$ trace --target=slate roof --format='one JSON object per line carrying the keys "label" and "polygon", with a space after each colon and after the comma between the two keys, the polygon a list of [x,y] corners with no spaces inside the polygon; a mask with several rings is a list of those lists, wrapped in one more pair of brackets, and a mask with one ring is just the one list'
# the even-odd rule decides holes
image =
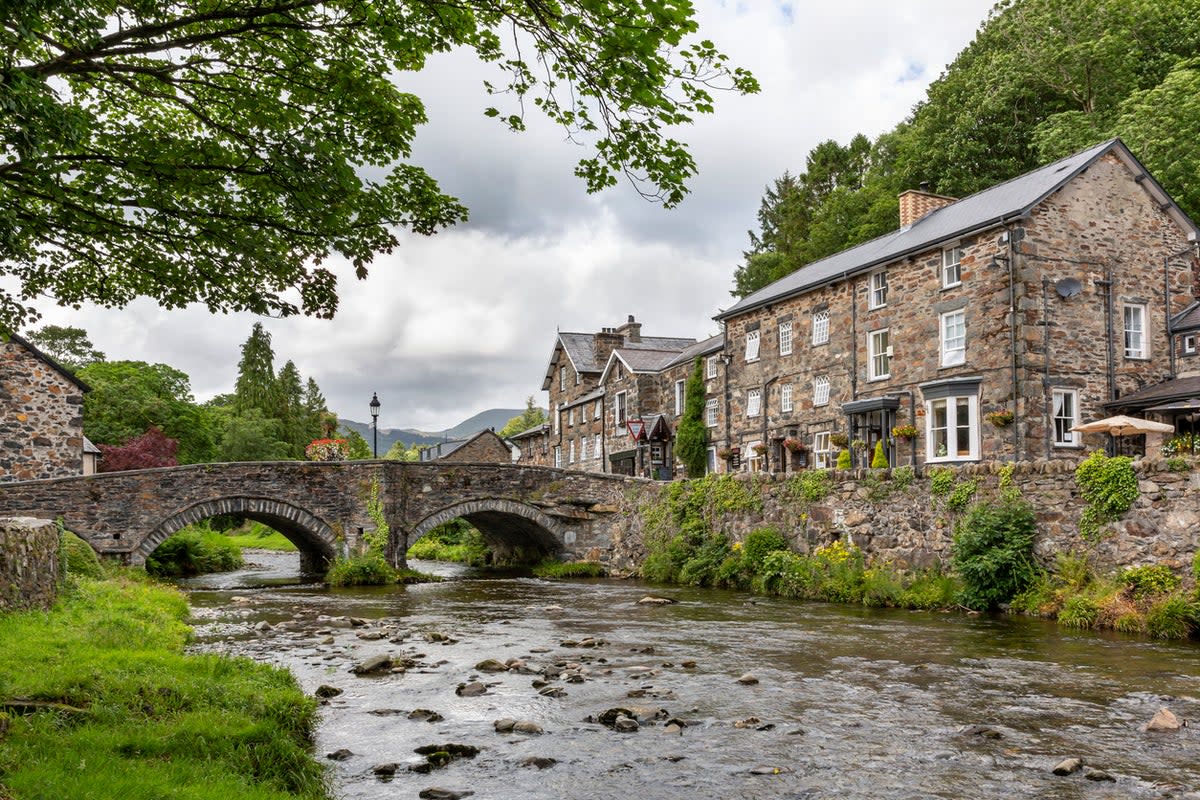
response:
{"label": "slate roof", "polygon": [[508,441],[513,441],[543,434],[550,429],[549,423],[542,423],[526,430],[513,434],[508,437]]}
{"label": "slate roof", "polygon": [[725,336],[721,333],[698,342],[691,346],[686,348],[665,367],[671,367],[679,364],[692,362],[696,357],[708,355],[724,349]]}
{"label": "slate roof", "polygon": [[561,408],[565,409],[579,406],[604,397],[605,393],[604,389],[599,388],[572,401],[564,404]]}
{"label": "slate roof", "polygon": [[1200,397],[1200,375],[1170,380],[1129,393],[1116,400],[1104,404],[1106,408],[1118,408],[1141,409],[1177,399],[1187,399]]}
{"label": "slate roof", "polygon": [[749,295],[715,317],[722,320],[902,258],[1027,215],[1029,211],[1111,150],[1128,165],[1143,186],[1183,228],[1197,232],[1197,228],[1119,139],[1112,139],[937,209],[910,225],[812,263]]}
{"label": "slate roof", "polygon": [[[607,365],[595,363],[594,341],[597,333],[558,332],[555,347],[555,352],[560,346],[564,350],[576,371],[580,373],[601,373]],[[694,338],[640,336],[640,342],[631,342],[626,339],[621,346],[623,349],[672,350],[676,352],[694,343]],[[547,366],[547,374],[542,388],[547,389],[554,378],[553,373],[554,352],[553,350]]]}
{"label": "slate roof", "polygon": [[1171,319],[1169,329],[1174,333],[1183,332],[1200,329],[1200,301],[1193,301],[1194,302],[1182,312]]}

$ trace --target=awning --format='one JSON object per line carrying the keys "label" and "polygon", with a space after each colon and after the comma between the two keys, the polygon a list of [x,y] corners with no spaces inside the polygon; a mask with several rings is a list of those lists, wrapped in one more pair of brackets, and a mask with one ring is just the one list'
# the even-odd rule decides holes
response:
{"label": "awning", "polygon": [[1191,398],[1191,399],[1175,401],[1154,406],[1143,409],[1144,411],[1157,412],[1193,412],[1200,411],[1200,398]]}
{"label": "awning", "polygon": [[1174,426],[1143,419],[1121,415],[1074,426],[1069,430],[1080,432],[1100,432],[1115,436],[1137,435],[1147,433],[1169,433],[1174,431]]}

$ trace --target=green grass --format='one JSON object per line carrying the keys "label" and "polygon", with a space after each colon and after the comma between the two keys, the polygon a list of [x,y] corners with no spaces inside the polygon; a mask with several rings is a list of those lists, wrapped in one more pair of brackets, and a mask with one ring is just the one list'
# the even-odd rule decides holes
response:
{"label": "green grass", "polygon": [[157,577],[170,577],[189,576],[234,570],[243,566],[242,551],[225,536],[200,525],[185,528],[163,541],[146,560],[146,572]]}
{"label": "green grass", "polygon": [[0,798],[114,798],[144,800],[167,797],[199,800],[328,798],[324,768],[311,757],[311,737],[316,721],[316,703],[301,692],[288,672],[247,660],[211,655],[183,655],[190,630],[182,623],[188,609],[180,593],[127,575],[104,581],[84,579],[50,611],[0,615],[0,701],[29,700],[56,702],[75,709],[0,717],[0,784]]}
{"label": "green grass", "polygon": [[533,574],[538,577],[549,578],[596,578],[605,577],[606,571],[603,565],[597,562],[581,561],[567,562],[551,561],[542,562],[533,568]]}
{"label": "green grass", "polygon": [[292,552],[297,551],[297,547],[281,533],[260,523],[254,522],[249,522],[239,528],[224,534],[229,541],[241,548],[250,548]]}

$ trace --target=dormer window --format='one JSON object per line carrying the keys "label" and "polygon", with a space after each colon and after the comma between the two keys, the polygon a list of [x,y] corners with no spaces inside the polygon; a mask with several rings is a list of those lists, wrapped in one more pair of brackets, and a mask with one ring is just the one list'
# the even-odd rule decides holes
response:
{"label": "dormer window", "polygon": [[961,284],[961,269],[962,247],[950,247],[944,249],[942,255],[941,283],[943,288],[950,288]]}

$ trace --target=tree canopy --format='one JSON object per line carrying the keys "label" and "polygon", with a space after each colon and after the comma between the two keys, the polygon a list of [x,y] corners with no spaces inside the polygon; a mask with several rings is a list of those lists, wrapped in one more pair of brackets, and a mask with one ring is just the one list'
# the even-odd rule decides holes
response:
{"label": "tree canopy", "polygon": [[526,109],[535,108],[590,147],[574,170],[592,192],[629,177],[642,193],[672,206],[682,199],[696,164],[676,129],[713,109],[715,90],[758,91],[754,76],[730,64],[710,41],[700,39],[689,0],[593,0],[561,3],[427,0],[0,0],[0,254],[0,276],[14,275],[21,288],[14,294],[0,291],[0,328],[16,330],[37,316],[28,301],[44,294],[73,307],[87,300],[115,308],[144,295],[171,309],[198,301],[213,310],[328,317],[337,310],[336,277],[323,263],[335,255],[350,262],[361,279],[375,256],[396,247],[400,228],[427,235],[466,218],[466,209],[410,158],[416,129],[427,120],[421,98],[403,90],[403,73],[422,70],[431,54],[466,48],[496,68],[500,79],[483,87],[495,105],[480,110],[512,131],[524,128]]}
{"label": "tree canopy", "polygon": [[510,418],[498,434],[502,438],[507,438],[513,435],[520,433],[547,422],[548,418],[546,411],[536,404],[532,395],[527,398],[525,410],[520,414]]}
{"label": "tree canopy", "polygon": [[816,260],[898,228],[898,192],[925,184],[936,193],[961,198],[1114,136],[1121,136],[1190,217],[1200,218],[1200,86],[1200,0],[1002,0],[974,38],[930,88],[908,118],[872,142],[859,135],[844,146],[824,141],[811,150],[801,174],[787,172],[766,189],[758,215],[759,231],[750,231],[750,248],[734,274],[733,295],[742,297]]}
{"label": "tree canopy", "polygon": [[43,352],[68,369],[75,371],[94,362],[103,361],[105,357],[104,353],[95,348],[85,330],[77,327],[53,325],[47,325],[26,334],[26,338]]}

